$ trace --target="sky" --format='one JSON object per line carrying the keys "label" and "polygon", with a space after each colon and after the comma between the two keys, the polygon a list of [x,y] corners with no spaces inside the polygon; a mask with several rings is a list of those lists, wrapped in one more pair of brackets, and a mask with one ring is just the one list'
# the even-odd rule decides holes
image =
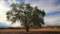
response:
{"label": "sky", "polygon": [[[44,20],[45,24],[41,26],[60,26],[60,0],[0,0],[0,23],[1,25],[5,24],[8,26],[14,27],[18,27],[21,26],[17,21],[15,24],[11,25],[9,25],[13,22],[8,22],[6,19],[6,15],[5,15],[8,10],[10,10],[11,7],[9,6],[13,3],[22,3],[20,2],[30,3],[31,5],[31,6],[35,7],[36,5],[39,9],[43,10],[44,9],[46,13],[45,18],[44,16]],[[3,24],[1,24],[1,23],[2,23]],[[6,25],[4,25],[4,26],[5,26]]]}

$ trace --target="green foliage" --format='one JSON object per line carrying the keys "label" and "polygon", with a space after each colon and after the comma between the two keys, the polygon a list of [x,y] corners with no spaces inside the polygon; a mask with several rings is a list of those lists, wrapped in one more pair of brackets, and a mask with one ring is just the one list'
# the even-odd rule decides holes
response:
{"label": "green foliage", "polygon": [[11,20],[13,24],[14,23],[17,21],[22,21],[20,22],[25,28],[26,25],[30,27],[41,27],[41,24],[44,24],[44,19],[43,18],[45,15],[44,9],[43,11],[39,10],[37,7],[33,7],[29,5],[31,4],[20,3],[22,4],[13,4],[15,3],[11,4],[12,10],[11,10],[6,13],[7,17],[7,18],[10,22]]}

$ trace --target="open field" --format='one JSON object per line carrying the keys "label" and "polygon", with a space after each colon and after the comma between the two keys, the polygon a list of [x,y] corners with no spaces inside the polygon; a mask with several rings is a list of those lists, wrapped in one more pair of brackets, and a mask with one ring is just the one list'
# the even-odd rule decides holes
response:
{"label": "open field", "polygon": [[[30,28],[29,31],[60,31],[60,28],[52,27],[47,27],[43,28]],[[10,32],[14,31],[14,32],[18,31],[21,32],[25,32],[26,29],[22,28],[0,28],[0,32]]]}
{"label": "open field", "polygon": [[[54,28],[50,27],[45,27],[47,28],[34,28],[36,29],[32,28],[34,29],[29,29],[30,33],[29,31],[29,34],[60,34],[60,28],[52,27]],[[4,28],[6,29],[2,28],[4,29],[0,29],[0,34],[25,34],[26,33],[25,29],[21,29],[17,28],[19,29],[11,28]]]}

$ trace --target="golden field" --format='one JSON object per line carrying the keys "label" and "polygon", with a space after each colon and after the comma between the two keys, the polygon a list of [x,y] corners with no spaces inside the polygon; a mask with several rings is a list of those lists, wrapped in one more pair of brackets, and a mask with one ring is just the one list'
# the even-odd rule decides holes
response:
{"label": "golden field", "polygon": [[[54,27],[47,27],[43,28],[30,28],[29,31],[60,31],[60,28]],[[25,32],[26,29],[22,28],[2,28],[1,27],[0,32],[14,32],[12,31],[17,32]]]}

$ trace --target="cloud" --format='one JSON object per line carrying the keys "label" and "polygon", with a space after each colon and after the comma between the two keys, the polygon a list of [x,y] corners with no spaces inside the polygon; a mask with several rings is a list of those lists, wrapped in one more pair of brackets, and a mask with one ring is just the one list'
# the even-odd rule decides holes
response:
{"label": "cloud", "polygon": [[60,14],[58,14],[56,15],[50,16],[45,18],[45,25],[43,26],[60,26]]}
{"label": "cloud", "polygon": [[10,9],[6,6],[8,5],[4,5],[6,4],[2,1],[0,1],[0,21],[4,19],[5,17],[6,10],[7,11]]}
{"label": "cloud", "polygon": [[[9,27],[12,22],[8,22],[6,18],[6,13],[9,9],[10,11],[9,3],[7,6],[6,2],[3,1],[5,0],[0,0],[0,22],[2,22],[8,25]],[[11,2],[10,1],[10,3],[11,3]],[[3,25],[3,24],[2,23],[2,25]]]}
{"label": "cloud", "polygon": [[39,9],[44,9],[46,13],[53,11],[56,11],[54,10],[58,11],[59,10],[60,12],[59,8],[60,10],[60,4],[56,5],[57,2],[58,4],[58,0],[26,0],[26,3],[29,3],[33,6],[38,6]]}
{"label": "cloud", "polygon": [[17,21],[15,21],[17,22],[10,26],[13,27],[21,27],[21,23]]}
{"label": "cloud", "polygon": [[5,28],[10,27],[5,23],[0,22],[0,28]]}
{"label": "cloud", "polygon": [[54,11],[56,12],[51,12],[47,13],[45,17],[54,16],[52,15],[58,16],[56,15],[60,14],[60,11]]}
{"label": "cloud", "polygon": [[36,5],[39,9],[43,10],[41,9],[44,9],[46,13],[46,16],[44,18],[45,22],[44,20],[45,24],[44,26],[60,26],[60,15],[59,17],[60,13],[60,1],[59,3],[60,0],[26,0],[26,3],[30,3],[31,5],[31,6],[35,7]]}
{"label": "cloud", "polygon": [[6,22],[6,24],[10,24],[6,21],[6,15],[5,16],[7,10],[8,12],[9,8],[8,7],[3,0],[0,0],[0,22],[4,22],[5,23]]}
{"label": "cloud", "polygon": [[27,1],[25,0],[3,0],[8,4],[17,3],[21,3]]}
{"label": "cloud", "polygon": [[[59,22],[60,22],[60,16],[59,16],[60,14],[57,14],[58,13],[60,12],[60,2],[59,2],[60,0],[26,0],[26,1],[24,1],[25,3],[30,3],[31,4],[31,6],[35,7],[35,6],[38,6],[39,9],[43,10],[44,8],[45,12],[46,12],[46,15],[44,19],[45,19],[45,25],[44,26],[51,26],[51,25],[57,25],[60,26],[59,24],[60,24]],[[15,0],[0,0],[0,22],[3,22],[9,25],[11,24],[11,22],[6,21],[6,15],[5,14],[6,14],[6,11],[10,10],[10,4],[12,4],[12,3],[20,3]],[[19,25],[19,23],[15,23],[15,24],[11,25],[12,27],[15,27],[15,26],[21,26],[21,25]],[[55,14],[54,16],[53,14]],[[52,14],[52,13],[54,13]],[[58,12],[57,11],[58,11]],[[57,13],[56,12],[57,12]],[[56,13],[56,14],[55,13]],[[49,15],[49,16],[48,15]]]}
{"label": "cloud", "polygon": [[[2,22],[8,25],[9,26],[13,27],[17,27],[21,24],[17,23],[16,23],[12,25],[9,25],[13,22],[7,21],[6,17],[6,13],[9,9],[10,10],[11,7],[9,5],[14,2],[15,3],[17,2],[14,0],[10,0],[6,1],[8,0],[3,1],[5,0],[0,0],[0,22]],[[3,24],[2,23],[2,25],[3,25]],[[2,27],[2,26],[1,25],[1,27]]]}

